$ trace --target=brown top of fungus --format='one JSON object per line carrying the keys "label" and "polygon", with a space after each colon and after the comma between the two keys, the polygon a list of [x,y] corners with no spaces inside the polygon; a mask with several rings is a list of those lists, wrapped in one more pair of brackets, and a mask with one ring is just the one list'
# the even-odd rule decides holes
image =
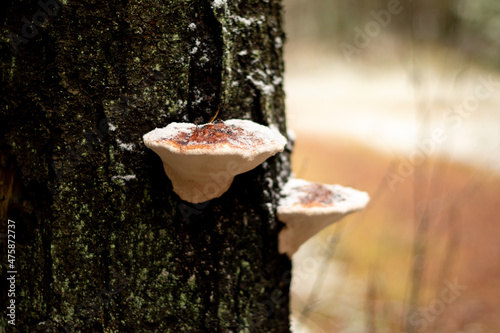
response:
{"label": "brown top of fungus", "polygon": [[282,190],[282,198],[279,203],[278,212],[285,213],[294,213],[310,215],[315,214],[345,213],[346,212],[360,209],[365,206],[369,199],[367,193],[338,185],[331,185],[309,182],[304,180],[291,178]]}
{"label": "brown top of fungus", "polygon": [[266,151],[275,153],[283,150],[286,140],[278,131],[262,125],[246,120],[233,119],[224,122],[213,124],[196,125],[191,123],[172,123],[164,128],[158,128],[148,133],[144,136],[144,140],[148,147],[157,146],[163,146],[167,149],[181,153],[188,154],[229,154],[238,152],[238,154],[247,155],[259,154]]}
{"label": "brown top of fungus", "polygon": [[254,145],[258,145],[262,143],[262,140],[252,140],[252,134],[244,131],[240,128],[234,125],[229,125],[229,126],[222,122],[223,123],[211,124],[207,124],[194,127],[189,131],[181,132],[171,139],[165,139],[180,148],[185,149],[198,149],[204,146],[213,146],[227,144],[241,147],[248,146],[250,141]]}
{"label": "brown top of fungus", "polygon": [[[304,195],[300,199],[300,204],[304,206],[311,207],[315,206],[322,207],[332,205],[334,204],[336,198],[335,194],[329,189],[321,184],[313,183],[314,184],[304,186],[300,188]],[[341,198],[337,198],[337,201],[342,200]]]}

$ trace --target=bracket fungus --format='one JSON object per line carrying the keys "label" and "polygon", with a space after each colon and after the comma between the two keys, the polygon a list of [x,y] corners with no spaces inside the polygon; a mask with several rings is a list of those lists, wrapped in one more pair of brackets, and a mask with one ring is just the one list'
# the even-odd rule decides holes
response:
{"label": "bracket fungus", "polygon": [[198,125],[190,123],[172,123],[163,128],[158,128],[144,135],[143,138],[145,145],[157,153],[162,159],[165,172],[172,182],[174,192],[178,194],[181,199],[193,203],[198,203],[219,197],[228,190],[235,176],[253,169],[270,157],[283,150],[287,140],[276,130],[247,120],[233,119],[223,122]]}
{"label": "bracket fungus", "polygon": [[367,193],[350,188],[337,185],[330,185],[315,183],[299,179],[292,178],[285,185],[281,192],[283,198],[279,201],[277,213],[279,220],[285,224],[279,235],[279,249],[280,253],[285,253],[291,258],[301,245],[317,233],[329,225],[339,220],[343,217],[353,212],[364,208],[369,201],[369,197]]}

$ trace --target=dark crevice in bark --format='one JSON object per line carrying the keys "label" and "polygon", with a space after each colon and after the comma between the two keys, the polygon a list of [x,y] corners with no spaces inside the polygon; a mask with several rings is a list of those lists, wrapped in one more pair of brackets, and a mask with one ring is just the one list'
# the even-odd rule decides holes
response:
{"label": "dark crevice in bark", "polygon": [[124,91],[125,87],[130,87],[127,75],[128,70],[127,63],[127,59],[131,56],[129,55],[130,29],[129,24],[125,19],[128,0],[122,0],[117,7],[115,19],[119,27],[113,34],[111,41],[115,41],[110,45],[105,47],[106,56],[110,63],[114,64],[114,69],[117,73],[118,79],[118,83],[112,88],[117,90],[114,94],[119,93],[119,113],[123,116],[127,116],[129,111],[129,101],[127,95],[128,95],[127,91]]}
{"label": "dark crevice in bark", "polygon": [[8,8],[10,8],[13,0],[4,0],[0,2],[0,26],[4,26],[3,25],[7,17],[8,12],[9,12]]}
{"label": "dark crevice in bark", "polygon": [[253,120],[258,123],[263,125],[268,126],[268,125],[261,102],[262,93],[261,92],[254,84],[250,82],[250,84],[253,89],[254,94],[253,101],[252,110],[251,108],[252,116]]}
{"label": "dark crevice in bark", "polygon": [[[51,252],[52,236],[52,230],[49,222],[54,219],[52,214],[44,209],[42,212],[40,227],[41,242],[42,248],[42,256],[44,259],[42,271],[43,281],[43,289],[44,307],[41,312],[41,319],[46,321],[49,317],[49,313],[50,307],[46,305],[53,304],[53,295],[51,285],[53,281],[53,271],[52,267],[53,261]],[[52,203],[50,190],[45,186],[43,189],[43,194],[44,201],[49,201],[42,206],[44,207],[50,207]]]}
{"label": "dark crevice in bark", "polygon": [[234,291],[233,291],[235,296],[234,303],[234,309],[233,309],[235,318],[240,318],[239,290],[241,290],[240,285],[241,287],[241,274],[239,271],[236,277],[236,281]]}
{"label": "dark crevice in bark", "polygon": [[222,27],[220,23],[216,18],[213,12],[209,1],[202,1],[202,5],[198,13],[198,20],[195,24],[188,27],[192,32],[192,36],[188,51],[190,56],[189,65],[189,94],[187,108],[188,117],[189,121],[199,124],[209,122],[211,118],[215,115],[221,103],[220,97],[222,81],[222,68],[223,50]]}

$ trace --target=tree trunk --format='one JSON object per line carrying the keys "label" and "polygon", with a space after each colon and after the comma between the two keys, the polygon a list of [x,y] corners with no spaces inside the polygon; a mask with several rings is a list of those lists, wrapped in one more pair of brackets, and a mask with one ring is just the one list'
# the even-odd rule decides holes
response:
{"label": "tree trunk", "polygon": [[[219,119],[244,118],[266,125],[276,125],[282,133],[286,133],[283,98],[282,21],[280,0],[214,0],[112,0],[108,1],[68,0],[2,1],[0,12],[1,39],[0,194],[0,211],[2,239],[2,290],[10,289],[10,276],[15,278],[15,298],[2,293],[2,310],[15,299],[15,326],[8,323],[11,317],[2,314],[0,325],[12,332],[288,332],[288,295],[291,262],[277,251],[277,235],[281,226],[275,215],[279,187],[289,176],[289,149],[249,172],[236,177],[229,191],[220,198],[196,205],[183,202],[174,192],[158,156],[144,146],[141,136],[156,127],[163,127],[172,122],[207,123],[220,107]],[[15,224],[15,263],[9,267],[6,257],[8,218]]]}

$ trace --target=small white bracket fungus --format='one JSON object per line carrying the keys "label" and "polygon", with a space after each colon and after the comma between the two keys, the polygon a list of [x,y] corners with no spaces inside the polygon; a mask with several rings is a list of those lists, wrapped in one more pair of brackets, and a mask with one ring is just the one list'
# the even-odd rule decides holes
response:
{"label": "small white bracket fungus", "polygon": [[167,176],[171,179],[174,191],[184,200],[193,203],[198,203],[219,197],[228,190],[235,176],[253,169],[270,157],[283,150],[287,140],[276,130],[247,120],[232,119],[221,123],[198,125],[190,123],[172,123],[163,128],[153,130],[143,136],[144,144],[157,153],[162,159]]}
{"label": "small white bracket fungus", "polygon": [[361,209],[365,207],[369,200],[368,194],[354,189],[337,185],[326,185],[293,178],[286,183],[281,192],[282,198],[279,202],[277,213],[280,221],[285,223],[285,227],[280,231],[279,238],[279,253],[285,253],[291,258],[301,245],[317,233],[329,225],[339,220],[343,217],[353,212]]}

